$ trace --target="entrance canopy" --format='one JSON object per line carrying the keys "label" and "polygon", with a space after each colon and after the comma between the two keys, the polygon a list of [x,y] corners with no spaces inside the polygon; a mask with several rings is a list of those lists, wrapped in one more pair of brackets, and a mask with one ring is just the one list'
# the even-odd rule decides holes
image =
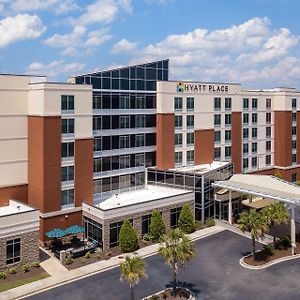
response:
{"label": "entrance canopy", "polygon": [[258,175],[238,174],[234,174],[229,180],[221,181],[216,181],[212,184],[213,186],[238,192],[245,194],[248,194],[284,202],[292,205],[300,206],[300,187],[295,186],[295,185],[285,181],[273,176],[267,175]]}

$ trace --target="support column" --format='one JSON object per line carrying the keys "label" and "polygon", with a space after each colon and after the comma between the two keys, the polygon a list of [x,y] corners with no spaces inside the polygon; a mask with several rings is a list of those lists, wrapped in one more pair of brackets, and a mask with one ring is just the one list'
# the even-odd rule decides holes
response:
{"label": "support column", "polygon": [[296,206],[292,205],[292,209],[291,224],[291,235],[292,251],[292,255],[296,254],[295,253],[296,247],[296,241],[295,224],[295,207]]}
{"label": "support column", "polygon": [[229,196],[228,211],[228,223],[231,224],[232,224],[232,192],[233,191],[229,190]]}

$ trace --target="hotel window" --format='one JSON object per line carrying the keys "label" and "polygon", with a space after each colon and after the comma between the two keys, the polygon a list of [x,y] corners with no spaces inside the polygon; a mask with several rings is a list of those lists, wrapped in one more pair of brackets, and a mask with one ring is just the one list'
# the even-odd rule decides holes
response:
{"label": "hotel window", "polygon": [[231,141],[231,130],[225,130],[225,142],[227,142]]}
{"label": "hotel window", "polygon": [[225,149],[225,158],[227,158],[231,157],[231,146],[226,146]]}
{"label": "hotel window", "polygon": [[249,135],[249,131],[248,128],[244,128],[243,131],[243,139],[248,139]]}
{"label": "hotel window", "polygon": [[99,111],[102,107],[102,97],[100,96],[93,96],[93,109],[98,109]]}
{"label": "hotel window", "polygon": [[174,100],[174,107],[175,111],[182,111],[182,103],[183,99],[180,97],[175,97]]}
{"label": "hotel window", "polygon": [[222,148],[218,147],[216,148],[215,149],[215,160],[220,160],[221,158],[221,149]]}
{"label": "hotel window", "polygon": [[144,109],[146,108],[145,101],[146,101],[145,97],[136,97],[136,103],[135,108],[138,109]]}
{"label": "hotel window", "polygon": [[252,153],[257,153],[257,143],[255,142],[253,143],[252,143],[251,147]]}
{"label": "hotel window", "polygon": [[194,150],[188,150],[187,153],[187,163],[190,164],[194,162]]}
{"label": "hotel window", "polygon": [[120,101],[119,106],[120,104],[120,109],[130,109],[130,100],[129,96],[120,96]]}
{"label": "hotel window", "polygon": [[179,133],[175,134],[175,146],[181,146],[182,144],[182,133]]}
{"label": "hotel window", "polygon": [[271,113],[266,113],[266,123],[271,123]]}
{"label": "hotel window", "polygon": [[135,136],[135,147],[141,147],[145,146],[145,134],[139,134]]}
{"label": "hotel window", "polygon": [[67,143],[62,143],[62,158],[73,157],[74,157],[74,142],[65,142]]}
{"label": "hotel window", "polygon": [[6,241],[6,265],[14,264],[15,263],[20,262],[21,258],[21,239],[19,238],[15,239],[9,240]]}
{"label": "hotel window", "polygon": [[296,98],[292,98],[292,109],[296,109],[297,107],[297,99]]}
{"label": "hotel window", "polygon": [[182,152],[175,152],[175,164],[177,165],[181,165],[182,163]]}
{"label": "hotel window", "polygon": [[292,115],[292,121],[295,122],[296,122],[297,118],[297,113],[293,112]]}
{"label": "hotel window", "polygon": [[96,173],[101,172],[102,170],[102,158],[94,158],[94,165],[93,172]]}
{"label": "hotel window", "polygon": [[297,173],[292,173],[291,176],[291,182],[296,182],[297,180]]}
{"label": "hotel window", "polygon": [[147,234],[150,232],[151,215],[151,214],[147,215],[142,216],[142,235]]}
{"label": "hotel window", "polygon": [[251,129],[252,133],[252,139],[257,139],[257,127],[256,129],[255,127]]}
{"label": "hotel window", "polygon": [[100,194],[101,192],[102,179],[96,179],[98,180],[93,180],[93,192],[94,196],[96,194]]}
{"label": "hotel window", "polygon": [[101,130],[102,128],[102,116],[94,116],[93,119],[93,131]]}
{"label": "hotel window", "polygon": [[249,99],[247,98],[243,98],[243,108],[244,110],[248,110],[249,108]]}
{"label": "hotel window", "polygon": [[296,135],[296,126],[293,126],[292,129],[292,135]]}
{"label": "hotel window", "polygon": [[135,165],[136,167],[145,166],[145,154],[143,153],[141,154],[136,154],[135,157]]}
{"label": "hotel window", "polygon": [[249,165],[248,160],[248,158],[244,158],[243,161],[243,169],[248,169]]}
{"label": "hotel window", "polygon": [[182,207],[177,207],[179,208],[174,208],[170,210],[170,227],[173,228],[177,227],[178,225],[179,216],[182,209]]}
{"label": "hotel window", "polygon": [[266,141],[266,151],[271,151],[271,141]]}
{"label": "hotel window", "polygon": [[256,168],[257,166],[257,157],[252,157],[251,162],[251,164],[252,168]]}
{"label": "hotel window", "polygon": [[120,136],[120,141],[119,139],[120,145],[119,149],[120,147],[120,149],[125,148],[129,148],[129,136]]}
{"label": "hotel window", "polygon": [[225,98],[225,110],[231,110],[232,106],[232,102],[231,98]]}
{"label": "hotel window", "polygon": [[130,155],[122,155],[124,156],[120,156],[119,159],[119,169],[125,169],[130,167]]}
{"label": "hotel window", "polygon": [[297,141],[296,140],[292,140],[292,149],[296,149],[297,147]]}
{"label": "hotel window", "polygon": [[267,166],[271,164],[271,155],[266,155],[265,160],[266,158],[266,164]]}
{"label": "hotel window", "polygon": [[187,115],[186,120],[187,124],[187,128],[193,128],[194,126],[194,115]]}
{"label": "hotel window", "polygon": [[271,127],[266,127],[266,136],[267,138],[271,137]]}
{"label": "hotel window", "polygon": [[256,124],[257,123],[257,119],[258,117],[257,113],[252,113],[252,124]]}
{"label": "hotel window", "polygon": [[74,96],[70,95],[62,95],[61,98],[61,110],[64,111],[74,111]]}
{"label": "hotel window", "polygon": [[243,146],[243,154],[248,154],[249,150],[249,148],[248,143],[244,143]]}
{"label": "hotel window", "polygon": [[215,131],[214,135],[214,139],[215,143],[220,143],[221,141],[221,131]]}
{"label": "hotel window", "polygon": [[214,125],[217,126],[221,126],[221,115],[219,114],[215,114],[214,117]]}
{"label": "hotel window", "polygon": [[95,137],[94,140],[94,150],[95,152],[100,151],[102,151],[102,138],[100,137]]}
{"label": "hotel window", "polygon": [[61,193],[61,206],[70,205],[72,205],[74,202],[74,189],[70,189],[66,190],[62,190]]}
{"label": "hotel window", "polygon": [[266,98],[266,109],[271,109],[271,98]]}
{"label": "hotel window", "polygon": [[62,134],[74,134],[74,119],[62,119]]}
{"label": "hotel window", "polygon": [[293,164],[297,163],[297,158],[296,154],[292,154],[292,162]]}
{"label": "hotel window", "polygon": [[193,145],[194,143],[194,134],[192,131],[191,133],[187,133],[187,145]]}
{"label": "hotel window", "polygon": [[249,122],[249,114],[247,113],[243,113],[243,124],[248,124]]}
{"label": "hotel window", "polygon": [[231,125],[231,114],[225,114],[225,125],[228,125],[226,126]]}
{"label": "hotel window", "polygon": [[126,116],[128,115],[124,116],[120,116],[119,123],[120,128],[124,129],[125,128],[130,128],[130,116]]}
{"label": "hotel window", "polygon": [[182,116],[176,115],[175,116],[175,127],[176,129],[181,128],[182,128]]}
{"label": "hotel window", "polygon": [[194,111],[194,98],[192,97],[187,97],[186,100],[186,107],[187,111]]}
{"label": "hotel window", "polygon": [[146,121],[145,115],[136,115],[135,118],[135,128],[144,128],[146,123],[145,121]]}
{"label": "hotel window", "polygon": [[214,98],[214,110],[217,111],[221,110],[221,98],[217,97],[219,98]]}
{"label": "hotel window", "polygon": [[257,102],[258,102],[257,98],[252,98],[252,108],[253,110],[257,110]]}
{"label": "hotel window", "polygon": [[67,166],[65,167],[61,167],[61,181],[64,182],[73,181],[74,179],[74,166]]}

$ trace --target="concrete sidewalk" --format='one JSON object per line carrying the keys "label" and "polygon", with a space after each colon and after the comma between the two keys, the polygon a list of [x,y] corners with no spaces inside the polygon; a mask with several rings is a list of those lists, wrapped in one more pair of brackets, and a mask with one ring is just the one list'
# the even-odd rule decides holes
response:
{"label": "concrete sidewalk", "polygon": [[[6,300],[11,299],[20,299],[61,285],[103,272],[115,267],[118,267],[120,263],[123,259],[117,257],[113,257],[108,260],[103,260],[69,271],[65,267],[61,266],[56,258],[52,257],[41,264],[52,277],[30,283],[4,292],[0,293],[0,299]],[[216,233],[226,230],[227,228],[217,225],[212,227],[199,230],[189,235],[189,236],[192,241],[197,240]],[[143,258],[156,254],[160,244],[155,244],[140,249],[136,251],[137,255]],[[131,256],[134,254],[129,254],[127,255]],[[123,257],[128,254],[124,254]]]}

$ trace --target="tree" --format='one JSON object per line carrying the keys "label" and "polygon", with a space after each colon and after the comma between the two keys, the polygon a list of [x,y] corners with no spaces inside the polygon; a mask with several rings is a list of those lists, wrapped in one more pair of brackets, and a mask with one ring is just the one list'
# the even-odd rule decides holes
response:
{"label": "tree", "polygon": [[277,171],[274,175],[276,177],[280,179],[283,179],[283,177],[280,172]]}
{"label": "tree", "polygon": [[[264,208],[262,212],[267,220],[267,221],[270,226],[274,226],[282,224],[287,224],[289,219],[289,214],[286,207],[283,203],[279,202],[276,202]],[[276,243],[276,236],[274,231],[273,236],[273,245],[275,249]]]}
{"label": "tree", "polygon": [[139,283],[140,279],[147,276],[145,272],[145,265],[143,261],[140,257],[136,256],[131,258],[129,256],[125,256],[125,261],[120,264],[120,268],[121,274],[120,279],[121,281],[125,281],[125,280],[129,282],[131,293],[131,300],[134,300],[134,285],[136,285]]}
{"label": "tree", "polygon": [[268,230],[268,224],[267,219],[263,214],[258,212],[254,209],[252,209],[248,212],[242,212],[238,221],[239,226],[240,228],[243,232],[247,231],[250,232],[252,240],[253,252],[253,258],[256,259],[256,248],[255,241],[264,236],[264,235]]}
{"label": "tree", "polygon": [[192,259],[195,254],[195,250],[191,242],[187,236],[178,228],[174,229],[176,230],[172,230],[162,237],[162,239],[158,253],[162,256],[166,263],[168,265],[172,268],[173,278],[173,295],[176,296],[177,278],[178,268],[184,266],[186,262]]}
{"label": "tree", "polygon": [[185,204],[182,209],[179,216],[178,223],[178,227],[185,233],[189,233],[187,234],[194,232],[195,228],[195,223],[193,214],[188,204]]}
{"label": "tree", "polygon": [[165,232],[166,231],[164,222],[160,213],[158,210],[154,210],[152,213],[150,223],[150,236],[151,240],[155,242],[159,241],[160,238]]}
{"label": "tree", "polygon": [[121,250],[123,253],[130,252],[137,250],[139,248],[138,243],[138,239],[136,231],[134,229],[131,224],[128,220],[125,220],[120,230],[119,237],[119,246]]}

